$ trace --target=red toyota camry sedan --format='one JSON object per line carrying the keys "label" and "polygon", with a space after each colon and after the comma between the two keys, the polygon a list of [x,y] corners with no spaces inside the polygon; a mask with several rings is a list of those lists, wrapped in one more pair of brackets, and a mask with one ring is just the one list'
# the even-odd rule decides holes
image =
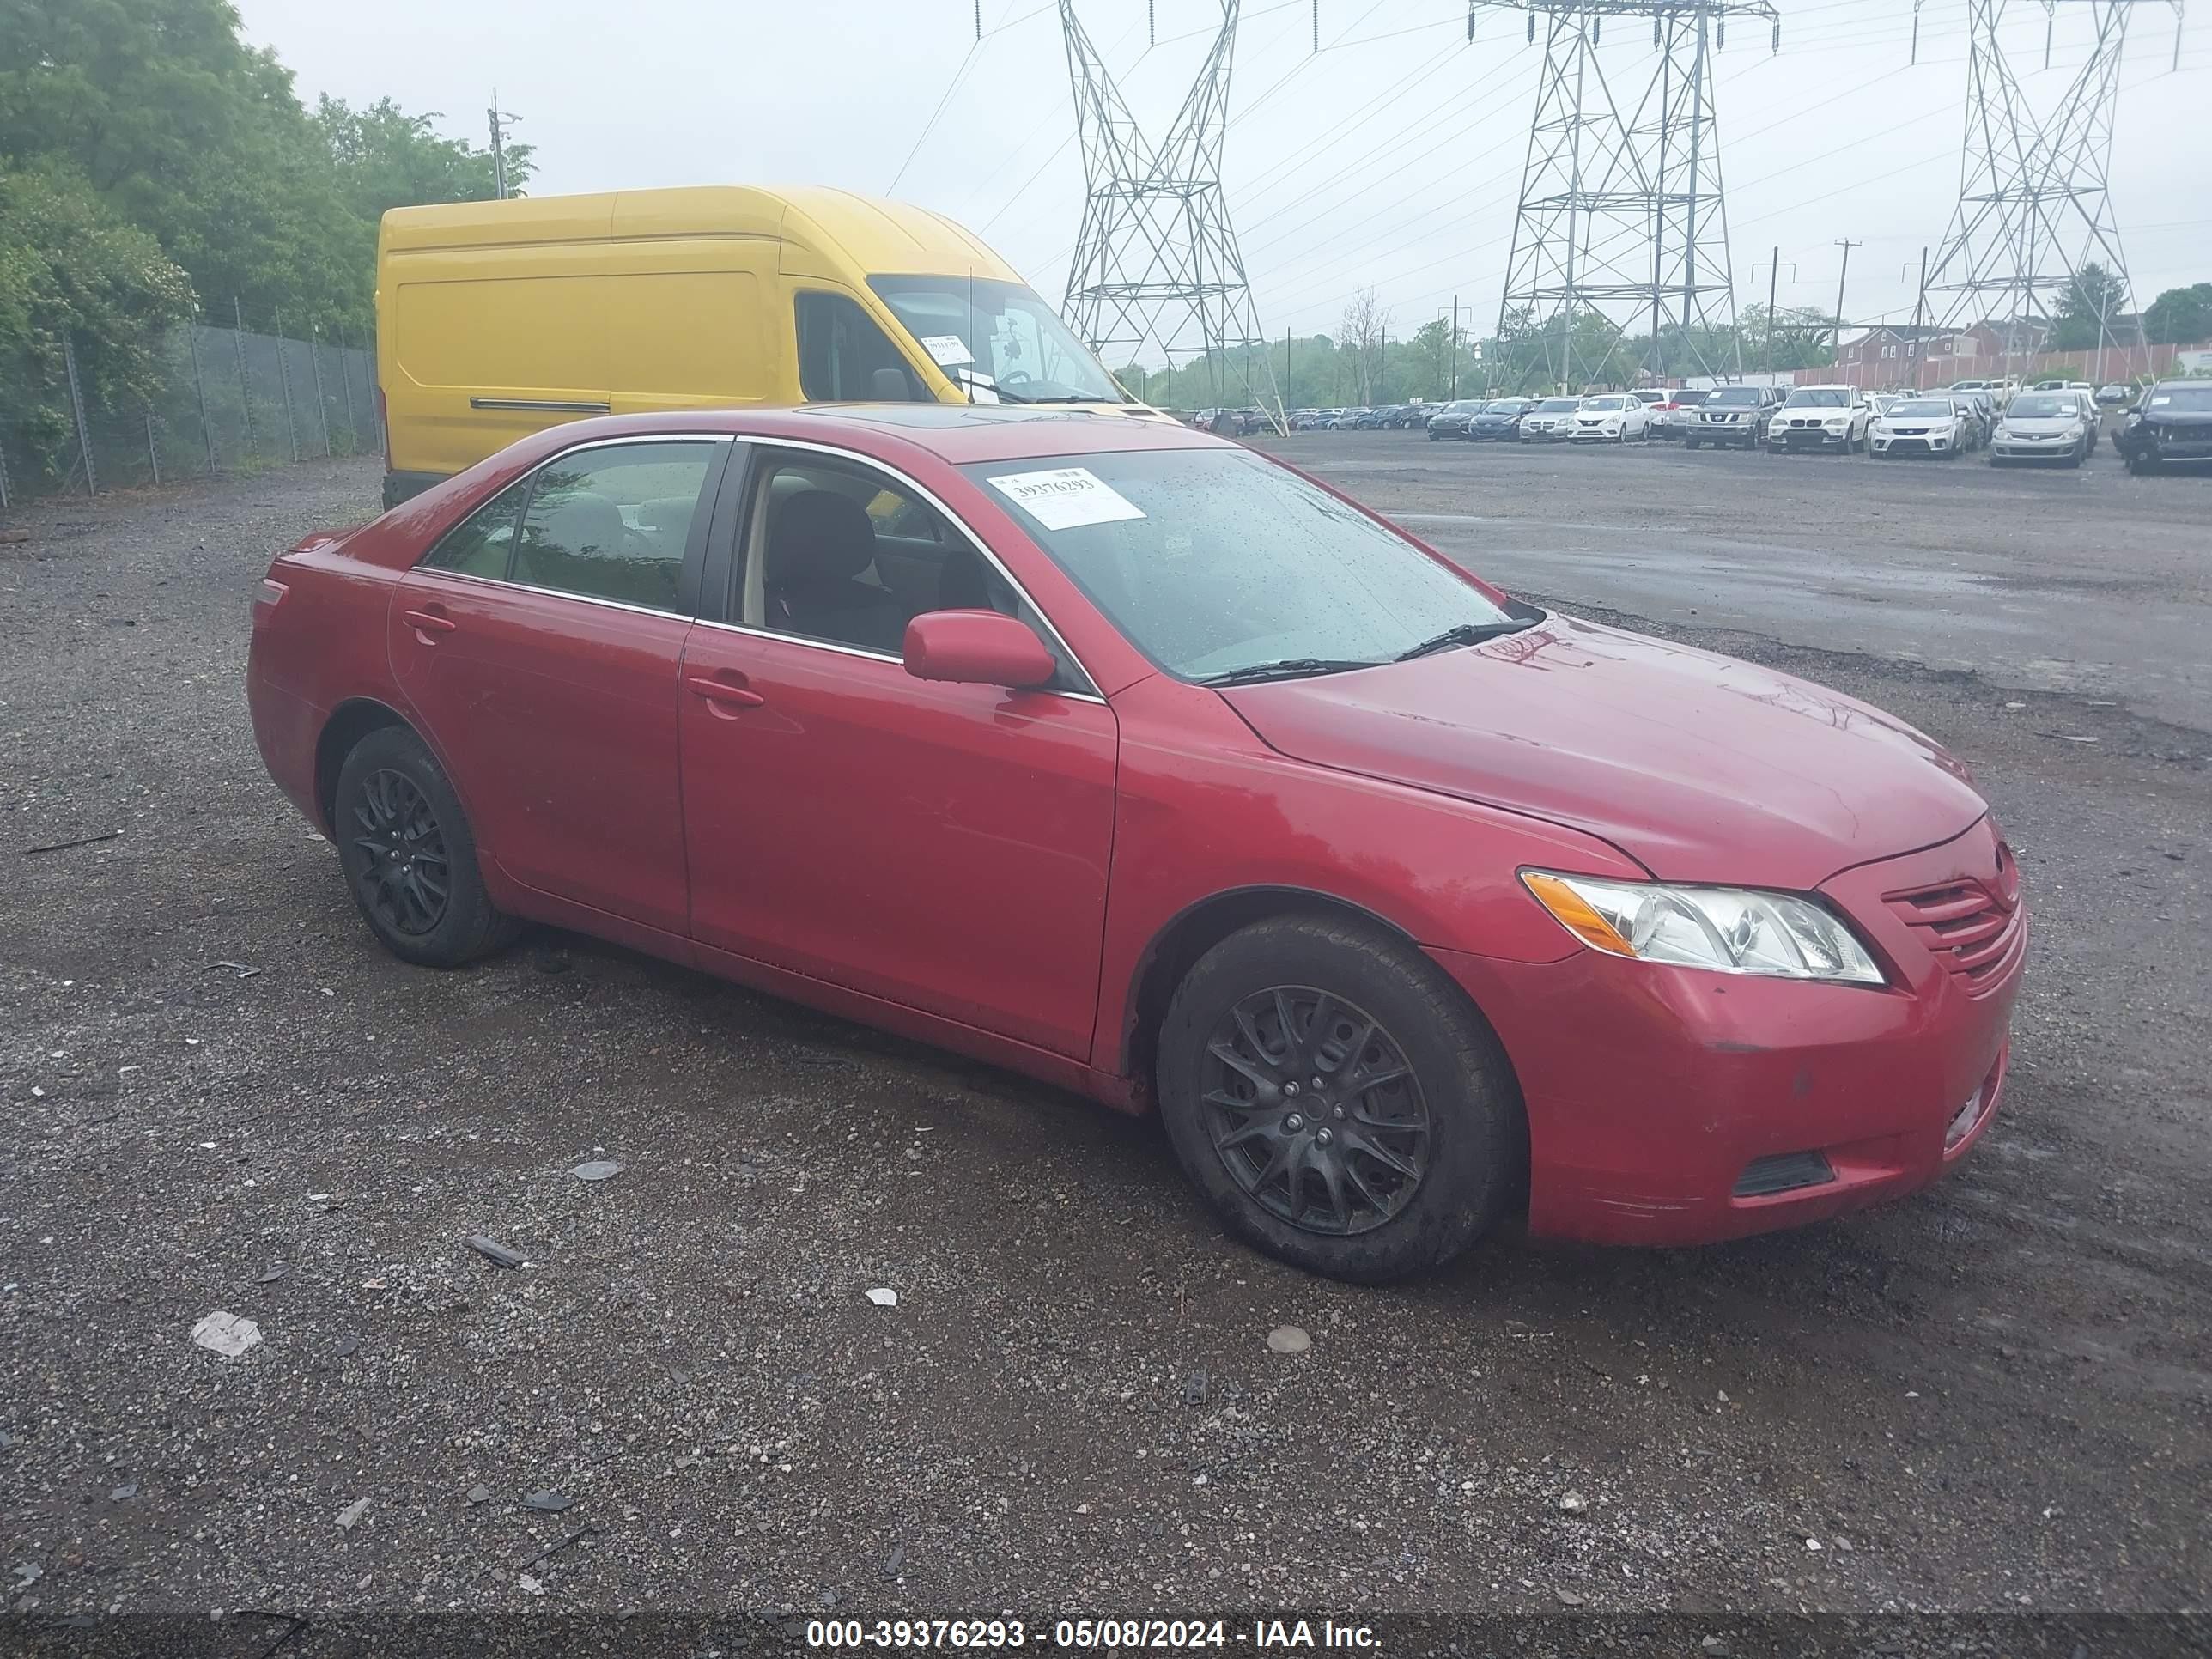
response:
{"label": "red toyota camry sedan", "polygon": [[313,535],[274,561],[258,599],[248,682],[257,738],[274,781],[332,842],[367,926],[404,961],[452,968],[499,947],[526,919],[586,932],[1140,1110],[1160,1110],[1187,1174],[1232,1229],[1265,1251],[1322,1273],[1376,1281],[1432,1267],[1517,1211],[1534,1233],[1602,1242],[1686,1244],[1831,1217],[1920,1188],[1966,1154],[1997,1109],[2027,927],[2011,853],[1960,762],[1910,726],[1855,700],[1756,666],[1518,603],[1328,487],[1237,444],[1171,427],[1034,408],[890,405],[590,420],[539,434],[360,529]]}

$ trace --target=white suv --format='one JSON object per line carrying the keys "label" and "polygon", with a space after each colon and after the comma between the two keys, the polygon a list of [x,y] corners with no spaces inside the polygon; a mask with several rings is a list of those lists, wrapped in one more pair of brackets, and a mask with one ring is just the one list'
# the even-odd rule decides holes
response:
{"label": "white suv", "polygon": [[1782,408],[1775,412],[1769,428],[1769,451],[1823,449],[1849,453],[1865,449],[1873,411],[1863,391],[1855,386],[1836,385],[1796,386],[1790,391]]}

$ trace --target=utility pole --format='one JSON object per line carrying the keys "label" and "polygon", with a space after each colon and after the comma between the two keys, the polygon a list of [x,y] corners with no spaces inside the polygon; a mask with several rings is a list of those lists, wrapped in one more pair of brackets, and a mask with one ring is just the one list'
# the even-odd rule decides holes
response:
{"label": "utility pole", "polygon": [[499,107],[497,92],[495,88],[492,102],[487,112],[490,137],[491,153],[494,161],[496,199],[507,200],[510,194],[505,159],[506,130],[521,118],[511,112],[502,112]]}
{"label": "utility pole", "polygon": [[1459,334],[1459,300],[1455,294],[1453,300],[1450,340],[1449,398],[1456,401],[1458,392],[1457,368]]}
{"label": "utility pole", "polygon": [[1842,264],[1839,272],[1836,319],[1832,349],[1838,373],[1841,369],[1840,346],[1840,331],[1843,325],[1843,310],[1845,279],[1847,276],[1849,256],[1851,247],[1865,244],[1838,238],[1835,244],[1843,249]]}
{"label": "utility pole", "polygon": [[[1775,318],[1779,268],[1779,247],[1777,244],[1772,250],[1772,257],[1767,263],[1770,271],[1770,295],[1765,328],[1765,369],[1770,386],[1774,370]],[[1792,261],[1793,283],[1796,279],[1795,264]],[[1757,263],[1751,268],[1754,280]]]}
{"label": "utility pole", "polygon": [[1913,323],[1911,386],[1914,391],[1920,390],[1920,381],[1924,371],[1925,352],[1922,325],[1925,307],[1929,249],[1924,245],[1919,264],[1919,284]]}

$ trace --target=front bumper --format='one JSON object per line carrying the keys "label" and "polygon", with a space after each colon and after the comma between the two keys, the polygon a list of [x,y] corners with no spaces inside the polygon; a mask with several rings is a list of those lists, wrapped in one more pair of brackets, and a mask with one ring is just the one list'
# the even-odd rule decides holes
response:
{"label": "front bumper", "polygon": [[1952,453],[1954,447],[1948,435],[1892,435],[1877,433],[1872,435],[1871,443],[1875,453],[1889,454],[1943,454]]}
{"label": "front bumper", "polygon": [[1850,441],[1849,428],[1840,431],[1832,431],[1826,428],[1784,428],[1778,426],[1770,429],[1769,441],[1771,447],[1778,448],[1814,450],[1846,448]]}
{"label": "front bumper", "polygon": [[1574,441],[1599,441],[1613,442],[1623,441],[1626,431],[1619,427],[1608,431],[1601,427],[1585,427],[1578,423],[1569,434]]}
{"label": "front bumper", "polygon": [[1701,422],[1687,430],[1687,434],[1704,442],[1734,444],[1753,448],[1761,441],[1757,427],[1750,422]]}
{"label": "front bumper", "polygon": [[1991,456],[2002,459],[2064,461],[2070,459],[2084,446],[2081,437],[2037,439],[1997,436],[1991,440],[1988,448]]}
{"label": "front bumper", "polygon": [[[1431,954],[1466,988],[1500,1035],[1522,1088],[1529,1132],[1529,1231],[1609,1244],[1686,1246],[1834,1218],[1930,1184],[1966,1155],[1990,1122],[2004,1093],[2010,1018],[2027,941],[2025,908],[2008,912],[1996,953],[1973,980],[1936,957],[1896,908],[1899,894],[1925,894],[1986,878],[1996,866],[1995,828],[1987,820],[1939,848],[1846,872],[1823,888],[1868,936],[1896,981],[1887,989],[1769,980],[1635,962],[1585,951],[1540,966],[1436,950]],[[1810,1167],[1811,1182],[1774,1191],[1773,1171]]]}

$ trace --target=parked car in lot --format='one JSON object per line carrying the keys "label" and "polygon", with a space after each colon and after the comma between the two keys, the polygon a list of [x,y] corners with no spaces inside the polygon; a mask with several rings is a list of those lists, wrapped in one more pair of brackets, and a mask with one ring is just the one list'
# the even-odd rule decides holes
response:
{"label": "parked car in lot", "polygon": [[2124,383],[2110,383],[2098,389],[2095,395],[2098,404],[2107,407],[2120,407],[2130,402],[2134,395],[2134,388]]}
{"label": "parked car in lot", "polygon": [[1651,435],[1656,438],[1672,439],[1684,436],[1695,420],[1695,412],[1711,395],[1711,389],[1682,388],[1668,392],[1662,400],[1650,404]]}
{"label": "parked car in lot", "polygon": [[1332,412],[1327,424],[1329,430],[1356,428],[1360,417],[1372,412],[1365,409],[1340,409]]}
{"label": "parked car in lot", "polygon": [[2130,474],[2151,473],[2171,463],[2200,465],[2212,460],[2212,380],[2167,380],[2156,383],[2143,394],[2113,440],[2116,450],[2122,455]]}
{"label": "parked car in lot", "polygon": [[1632,394],[1600,394],[1583,398],[1574,415],[1571,435],[1576,441],[1607,441],[1624,445],[1632,440],[1639,442],[1648,441],[1650,428],[1649,405]]}
{"label": "parked car in lot", "polygon": [[[1430,1269],[1519,1211],[1532,1234],[1674,1245],[1824,1219],[1915,1190],[1958,1164],[2000,1110],[2028,932],[2016,864],[1961,762],[1898,719],[1785,674],[1519,603],[1372,515],[1246,447],[1171,426],[1015,408],[905,404],[820,410],[729,409],[591,420],[546,428],[362,528],[317,532],[274,559],[256,597],[246,680],[255,737],[272,778],[330,844],[366,927],[404,963],[451,968],[500,948],[526,920],[569,927],[1078,1091],[1124,1110],[1158,1109],[1188,1177],[1240,1237],[1305,1269],[1371,1281]],[[459,979],[404,998],[481,998]]]}
{"label": "parked car in lot", "polygon": [[1694,449],[1708,444],[1717,447],[1736,447],[1754,450],[1765,443],[1771,418],[1779,404],[1779,393],[1771,387],[1732,385],[1717,388],[1696,412],[1695,418],[1684,432],[1686,447]]}
{"label": "parked car in lot", "polygon": [[1985,447],[1994,429],[1998,416],[1992,394],[1983,389],[1956,395],[1955,401],[1959,402],[1970,419],[1972,428],[1970,448]]}
{"label": "parked car in lot", "polygon": [[1484,405],[1468,422],[1466,434],[1472,441],[1504,441],[1518,439],[1522,420],[1535,405],[1534,400],[1522,398],[1510,398],[1492,400]]}
{"label": "parked car in lot", "polygon": [[1564,441],[1571,438],[1581,399],[1571,397],[1556,397],[1541,399],[1523,416],[1518,434],[1521,442]]}
{"label": "parked car in lot", "polygon": [[1397,406],[1379,406],[1361,410],[1351,424],[1357,429],[1364,430],[1380,429],[1388,424],[1396,411]]}
{"label": "parked car in lot", "polygon": [[1828,450],[1848,453],[1865,447],[1872,415],[1863,392],[1854,386],[1838,384],[1793,387],[1769,425],[1769,451]]}
{"label": "parked car in lot", "polygon": [[1912,455],[1936,455],[1948,459],[1965,452],[1972,424],[1958,401],[1947,397],[1893,399],[1887,410],[1871,423],[1869,442],[1872,457],[1881,459]]}
{"label": "parked car in lot", "polygon": [[1393,428],[1416,431],[1425,430],[1428,422],[1446,405],[1441,403],[1419,402],[1401,406],[1390,423]]}
{"label": "parked car in lot", "polygon": [[1989,461],[1992,467],[2018,462],[2048,461],[2079,467],[2092,452],[2096,438],[2097,416],[2081,396],[2072,390],[2026,391],[2016,395],[1994,428],[1989,445]]}
{"label": "parked car in lot", "polygon": [[1447,404],[1429,418],[1426,430],[1431,441],[1465,439],[1469,422],[1484,406],[1481,399],[1463,399]]}

